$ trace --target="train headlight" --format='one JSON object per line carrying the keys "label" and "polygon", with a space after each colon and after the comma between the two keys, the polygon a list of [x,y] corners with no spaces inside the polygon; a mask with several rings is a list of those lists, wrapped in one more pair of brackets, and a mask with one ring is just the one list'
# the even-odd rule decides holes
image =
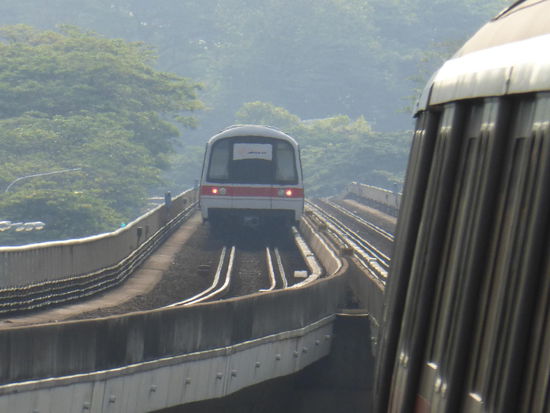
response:
{"label": "train headlight", "polygon": [[227,193],[227,189],[223,187],[220,188],[216,187],[212,187],[210,191],[212,195],[226,195]]}
{"label": "train headlight", "polygon": [[293,195],[293,190],[291,189],[279,189],[278,192],[278,196],[283,197],[292,197]]}

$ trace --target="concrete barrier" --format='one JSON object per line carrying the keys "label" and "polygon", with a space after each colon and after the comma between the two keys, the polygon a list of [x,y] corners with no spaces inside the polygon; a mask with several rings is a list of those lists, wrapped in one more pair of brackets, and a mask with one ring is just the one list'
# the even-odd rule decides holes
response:
{"label": "concrete barrier", "polygon": [[53,412],[58,413],[91,412],[105,413],[109,412],[132,413],[148,412],[192,402],[222,397],[254,384],[296,372],[329,354],[332,341],[333,317],[328,317],[304,328],[280,333],[239,344],[216,349],[164,358],[91,373],[16,383],[0,387],[0,412]]}
{"label": "concrete barrier", "polygon": [[353,182],[346,187],[348,195],[350,194],[361,200],[361,202],[392,215],[397,217],[400,206],[401,200],[401,194],[399,193],[369,185],[363,184],[357,182]]}
{"label": "concrete barrier", "polygon": [[95,272],[115,265],[127,257],[142,244],[160,230],[168,222],[173,219],[195,200],[196,194],[194,190],[189,190],[174,198],[169,206],[162,205],[150,211],[124,227],[113,232],[80,239],[50,242],[13,247],[0,247],[0,290],[18,286],[27,286],[46,281],[60,280]]}
{"label": "concrete barrier", "polygon": [[0,384],[13,382],[105,370],[170,356],[204,351],[233,345],[286,331],[302,328],[334,313],[342,304],[344,281],[342,276],[318,281],[306,288],[274,292],[207,304],[137,313],[116,317],[68,322],[0,330]]}
{"label": "concrete barrier", "polygon": [[[340,264],[338,273],[311,283],[307,287],[264,293],[207,304],[165,309],[113,317],[0,330],[0,411],[49,411],[58,413],[79,411],[108,412],[143,412],[198,400],[220,397],[261,381],[295,372],[329,354],[333,319],[336,312],[346,304],[347,266]],[[329,249],[318,241],[316,249],[321,261],[328,260]]]}

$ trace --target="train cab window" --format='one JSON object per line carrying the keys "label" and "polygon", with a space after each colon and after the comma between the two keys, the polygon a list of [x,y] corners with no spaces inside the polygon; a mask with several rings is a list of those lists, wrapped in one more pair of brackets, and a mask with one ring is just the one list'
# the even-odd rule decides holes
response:
{"label": "train cab window", "polygon": [[278,142],[276,145],[275,180],[276,183],[297,183],[297,176],[296,165],[294,155],[294,151],[291,145],[286,142]]}
{"label": "train cab window", "polygon": [[212,148],[207,178],[214,182],[230,182],[248,184],[296,184],[298,180],[294,148],[288,142],[273,140],[266,142],[265,138],[261,140],[245,137],[247,138],[224,139],[215,143]]}
{"label": "train cab window", "polygon": [[210,159],[208,173],[208,179],[213,181],[220,180],[227,180],[229,177],[229,152],[230,142],[226,140],[217,142],[217,143],[213,145],[212,152]]}

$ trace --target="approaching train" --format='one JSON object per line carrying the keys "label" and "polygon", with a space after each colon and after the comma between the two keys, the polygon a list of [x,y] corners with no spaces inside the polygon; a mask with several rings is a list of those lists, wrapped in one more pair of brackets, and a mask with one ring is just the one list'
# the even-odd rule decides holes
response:
{"label": "approaching train", "polygon": [[529,0],[515,2],[478,31],[432,78],[417,105],[415,130],[398,224],[397,237],[386,293],[387,303],[380,335],[375,390],[375,412],[452,413],[457,412],[550,413],[550,35],[550,0]]}
{"label": "approaching train", "polygon": [[299,146],[293,138],[272,127],[253,125],[240,125],[227,128],[211,138],[207,142],[201,179],[199,200],[202,217],[215,225],[237,222],[254,227],[266,222],[277,222],[292,224],[300,220],[303,212],[304,204],[304,191]]}

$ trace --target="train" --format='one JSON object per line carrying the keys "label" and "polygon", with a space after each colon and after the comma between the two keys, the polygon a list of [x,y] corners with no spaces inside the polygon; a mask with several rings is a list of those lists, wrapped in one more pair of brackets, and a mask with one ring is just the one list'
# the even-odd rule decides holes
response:
{"label": "train", "polygon": [[208,140],[205,151],[199,191],[199,204],[203,220],[216,227],[234,224],[255,228],[267,224],[293,225],[300,221],[304,208],[304,187],[299,145],[294,138],[273,127],[260,125],[234,125],[225,129]]}
{"label": "train", "polygon": [[415,128],[397,227],[397,235],[385,292],[386,303],[378,341],[373,406],[374,412],[457,413],[541,413],[550,411],[550,124],[550,0],[527,0],[515,2],[487,23],[435,73],[422,94],[415,108]]}

